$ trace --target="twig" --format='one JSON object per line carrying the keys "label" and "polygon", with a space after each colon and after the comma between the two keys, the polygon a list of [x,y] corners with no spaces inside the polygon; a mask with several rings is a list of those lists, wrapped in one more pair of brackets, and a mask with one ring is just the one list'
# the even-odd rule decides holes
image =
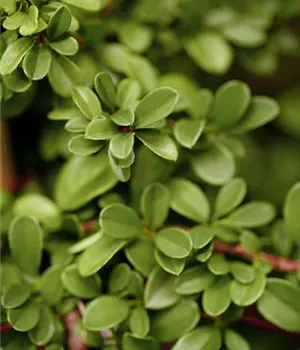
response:
{"label": "twig", "polygon": [[68,333],[68,349],[73,350],[88,350],[88,348],[80,339],[77,335],[75,331],[75,326],[76,322],[82,317],[78,311],[73,311],[67,315],[62,318],[66,326]]}

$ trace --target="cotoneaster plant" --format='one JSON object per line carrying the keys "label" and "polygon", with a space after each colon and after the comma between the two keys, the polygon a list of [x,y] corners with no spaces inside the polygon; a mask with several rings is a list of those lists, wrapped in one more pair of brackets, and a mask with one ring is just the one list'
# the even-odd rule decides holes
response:
{"label": "cotoneaster plant", "polygon": [[[1,0],[1,100],[2,106],[1,153],[1,345],[3,349],[87,350],[92,348],[106,350],[215,350],[298,349],[300,330],[300,240],[299,89],[293,60],[300,56],[299,28],[299,1],[262,1],[128,0]],[[292,73],[284,80],[281,73],[275,86],[284,86],[270,96],[263,75],[277,80],[276,72],[287,72],[281,58],[290,60]],[[7,140],[10,131],[12,150]]]}

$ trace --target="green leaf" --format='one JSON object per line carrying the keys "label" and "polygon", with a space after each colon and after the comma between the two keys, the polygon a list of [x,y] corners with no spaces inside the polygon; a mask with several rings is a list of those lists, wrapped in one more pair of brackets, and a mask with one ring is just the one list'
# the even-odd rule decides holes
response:
{"label": "green leaf", "polygon": [[209,271],[204,265],[199,265],[201,266],[192,267],[185,270],[180,276],[176,278],[175,283],[175,289],[177,293],[184,295],[190,295],[201,292],[205,290],[215,282],[216,276]]}
{"label": "green leaf", "polygon": [[202,152],[192,158],[191,165],[193,170],[198,177],[202,180],[212,185],[221,185],[228,181],[235,173],[235,164],[233,156],[231,152],[227,148],[218,146]]}
{"label": "green leaf", "polygon": [[279,113],[279,105],[275,100],[265,96],[257,96],[253,97],[248,110],[246,114],[237,125],[234,131],[235,133],[242,134],[253,130],[273,120]]}
{"label": "green leaf", "polygon": [[12,283],[12,284],[5,286],[3,287],[5,287],[2,294],[1,301],[2,306],[6,309],[16,308],[19,307],[26,302],[29,298],[31,294],[31,289],[28,285],[19,283]]}
{"label": "green leaf", "polygon": [[192,332],[183,335],[175,344],[172,348],[172,350],[181,350],[185,349],[192,350],[220,350],[222,343],[222,338],[220,330],[218,328],[209,326],[203,326],[193,330]]}
{"label": "green leaf", "polygon": [[129,325],[131,330],[134,335],[140,338],[144,338],[149,332],[150,328],[150,322],[148,314],[146,310],[142,307],[135,307],[131,312],[131,314],[129,320]]}
{"label": "green leaf", "polygon": [[62,298],[64,294],[64,290],[63,285],[61,281],[61,277],[62,267],[53,265],[48,268],[43,274],[40,283],[40,292],[43,299],[47,304],[52,305],[56,304]]}
{"label": "green leaf", "polygon": [[208,89],[199,89],[194,95],[194,96],[190,110],[191,116],[196,119],[201,119],[208,116],[211,108],[212,102],[214,97],[212,92]]}
{"label": "green leaf", "polygon": [[98,271],[120,250],[124,247],[127,242],[128,241],[116,239],[103,235],[96,243],[85,250],[79,258],[78,265],[79,272],[82,276],[86,277],[92,275]]}
{"label": "green leaf", "polygon": [[50,340],[53,336],[55,331],[55,323],[54,316],[49,308],[45,307],[41,307],[40,316],[39,320],[37,324],[34,329],[32,329],[29,333],[29,337],[32,342],[37,345],[40,346],[46,345]]}
{"label": "green leaf", "polygon": [[223,185],[218,192],[215,203],[214,217],[218,218],[227,214],[234,209],[239,206],[244,199],[246,194],[247,189],[247,185],[244,179],[240,178],[233,178]]}
{"label": "green leaf", "polygon": [[72,17],[72,15],[70,11],[67,6],[61,5],[63,6],[58,7],[52,15],[50,19],[46,30],[48,38],[49,38],[50,42],[54,41],[60,37],[68,31],[71,23]]}
{"label": "green leaf", "polygon": [[133,238],[138,236],[142,234],[144,230],[143,226],[140,219],[135,211],[131,208],[122,204],[112,204],[103,209],[100,214],[100,220],[99,218],[100,225],[104,230],[106,234],[112,237],[117,238]]}
{"label": "green leaf", "polygon": [[177,259],[169,257],[164,254],[157,249],[156,249],[154,253],[155,259],[159,266],[164,270],[169,273],[177,276],[180,275],[183,270],[185,266],[185,259]]}
{"label": "green leaf", "polygon": [[102,234],[101,232],[97,232],[97,233],[90,235],[74,244],[69,247],[68,252],[70,254],[76,254],[86,249],[90,246],[97,242],[102,236]]}
{"label": "green leaf", "polygon": [[44,226],[46,230],[54,231],[60,228],[62,222],[61,211],[59,207],[52,201],[48,198],[41,194],[37,193],[30,193],[19,196],[16,200],[13,205],[13,211],[15,215],[20,216],[33,216]]}
{"label": "green leaf", "polygon": [[100,102],[97,96],[90,88],[81,86],[83,87],[76,86],[72,91],[72,98],[74,102],[76,105],[80,110],[88,119],[92,119],[96,117],[100,117],[102,110]]}
{"label": "green leaf", "polygon": [[62,55],[71,56],[75,55],[78,51],[79,50],[79,46],[78,41],[74,38],[70,36],[65,38],[54,42],[50,42],[49,45],[53,50]]}
{"label": "green leaf", "polygon": [[285,228],[287,233],[291,236],[299,248],[300,244],[300,223],[299,216],[297,213],[300,207],[300,182],[299,182],[292,186],[287,195],[285,200],[283,209],[284,221]]}
{"label": "green leaf", "polygon": [[6,75],[2,76],[2,78],[5,88],[11,90],[11,91],[19,93],[27,91],[32,86],[32,82],[28,79],[21,68],[17,68],[17,69],[13,71],[10,75]]}
{"label": "green leaf", "polygon": [[2,75],[6,75],[10,74],[15,70],[26,54],[33,46],[35,42],[33,38],[21,38],[8,45],[1,58],[0,65],[0,72]]}
{"label": "green leaf", "polygon": [[127,21],[120,25],[120,29],[118,34],[120,42],[128,47],[135,52],[141,53],[147,50],[151,45],[153,37],[153,32],[150,28],[139,23],[134,22],[130,21]]}
{"label": "green leaf", "polygon": [[206,123],[207,122],[203,120],[181,119],[180,120],[176,122],[174,130],[174,135],[179,144],[185,147],[190,149],[195,145],[203,131]]}
{"label": "green leaf", "polygon": [[235,280],[241,283],[245,284],[252,283],[255,277],[255,271],[253,267],[243,262],[238,261],[234,261],[230,263],[230,271],[232,274]]}
{"label": "green leaf", "polygon": [[86,10],[87,11],[96,12],[100,11],[103,6],[103,4],[105,4],[106,3],[101,0],[64,0],[62,1],[72,6],[77,7],[80,9]]}
{"label": "green leaf", "polygon": [[144,280],[142,276],[139,272],[133,270],[131,274],[131,279],[127,289],[129,295],[130,295],[134,296],[138,298],[142,298],[143,296],[144,284]]}
{"label": "green leaf", "polygon": [[198,251],[196,256],[196,260],[201,262],[205,262],[210,258],[212,254],[214,249],[214,245],[213,241],[206,246]]}
{"label": "green leaf", "polygon": [[[122,342],[122,348],[125,350],[142,350],[140,349],[147,350],[158,350],[160,349],[160,345],[158,341],[154,338],[150,337],[147,337],[142,339],[139,337],[134,336],[133,334],[126,333],[123,335]],[[105,350],[117,350],[117,348],[115,349],[106,349],[105,347]]]}
{"label": "green leaf", "polygon": [[[134,155],[133,151],[132,154],[133,158],[128,159],[122,161],[125,162],[125,166],[121,166],[122,160],[118,160],[116,157],[115,159],[109,150],[108,155],[109,163],[114,173],[118,180],[122,182],[126,182],[130,179],[131,173],[130,165],[132,164],[132,160],[134,160]],[[130,164],[126,164],[128,160]]]}
{"label": "green leaf", "polygon": [[175,142],[166,134],[157,130],[142,130],[144,131],[139,131],[135,134],[141,142],[153,152],[159,156],[165,159],[170,160],[176,162],[178,155],[178,151]]}
{"label": "green leaf", "polygon": [[85,136],[87,139],[94,140],[106,140],[111,139],[114,135],[118,134],[118,130],[116,126],[109,120],[105,119],[93,119],[88,125],[85,132]]}
{"label": "green leaf", "polygon": [[258,236],[253,232],[248,230],[244,230],[242,233],[240,238],[241,244],[246,251],[250,253],[255,254],[259,252],[261,250],[262,244]]}
{"label": "green leaf", "polygon": [[110,167],[105,152],[101,152],[93,157],[86,157],[74,156],[64,164],[59,173],[55,186],[55,191],[54,195],[55,201],[63,210],[73,210],[78,208],[87,203],[92,199],[106,192],[116,185],[117,181]]}
{"label": "green leaf", "polygon": [[199,223],[206,222],[209,218],[210,212],[210,208],[208,200],[205,194],[200,187],[188,180],[183,178],[174,178],[168,183],[168,187],[171,195],[171,208],[176,212],[181,215]]}
{"label": "green leaf", "polygon": [[73,137],[72,137],[68,144],[68,147],[71,152],[76,155],[81,156],[88,156],[97,152],[101,150],[104,146],[102,143],[95,141],[91,140],[87,140],[84,136],[85,135],[78,135]]}
{"label": "green leaf", "polygon": [[231,278],[226,275],[218,278],[214,284],[204,291],[202,299],[202,306],[204,311],[209,315],[214,317],[223,314],[228,308],[231,302],[230,295],[230,286]]}
{"label": "green leaf", "polygon": [[48,74],[48,78],[51,86],[54,91],[58,94],[64,97],[70,97],[74,87],[83,84],[83,76],[81,71],[75,63],[73,63],[70,59],[66,57],[53,52],[52,53],[51,58],[52,56],[51,66]]}
{"label": "green leaf", "polygon": [[190,253],[192,249],[192,242],[188,234],[184,231],[178,228],[174,227],[169,227],[171,228],[166,228],[162,229],[156,234],[155,239],[155,243],[158,249],[163,253],[169,257],[174,258],[183,258],[187,257]]}
{"label": "green leaf", "polygon": [[132,133],[119,133],[115,135],[114,135],[111,140],[109,146],[110,151],[114,157],[118,158],[119,159],[125,159],[129,157],[131,152],[132,152],[134,143],[134,134]]}
{"label": "green leaf", "polygon": [[10,15],[11,14],[15,12],[16,10],[16,0],[3,0],[0,5],[0,6],[6,13]]}
{"label": "green leaf", "polygon": [[131,270],[129,265],[125,263],[121,263],[117,265],[116,265],[109,276],[108,283],[108,289],[110,294],[117,294],[121,292],[128,287],[129,284],[131,280]]}
{"label": "green leaf", "polygon": [[167,117],[172,111],[178,100],[178,96],[177,92],[173,89],[168,87],[161,87],[156,89],[150,93],[146,95],[138,105],[135,111],[135,126],[138,128],[143,128],[152,124],[158,121]]}
{"label": "green leaf", "polygon": [[267,39],[267,35],[261,28],[254,26],[250,23],[245,23],[241,22],[227,24],[222,30],[222,34],[230,41],[234,44],[240,47],[250,48],[254,48],[263,45]]}
{"label": "green leaf", "polygon": [[[180,302],[170,308],[158,312],[154,314],[151,320],[151,334],[161,342],[165,343],[174,341],[183,335],[191,330],[196,326],[200,319],[201,314],[196,301],[189,299],[182,299]],[[172,324],[172,327],[169,325]]]}
{"label": "green leaf", "polygon": [[8,30],[15,30],[19,28],[22,24],[27,16],[28,15],[24,12],[16,11],[16,12],[6,18],[3,22],[3,27]]}
{"label": "green leaf", "polygon": [[239,334],[239,333],[231,329],[226,329],[224,335],[224,341],[227,349],[230,350],[250,350],[250,346],[246,339]]}
{"label": "green leaf", "polygon": [[213,239],[215,235],[215,230],[211,227],[207,225],[196,225],[198,226],[194,226],[189,232],[189,235],[192,241],[194,250],[195,249],[200,249],[208,245]]}
{"label": "green leaf", "polygon": [[136,270],[140,272],[143,276],[147,277],[155,266],[154,251],[155,247],[153,241],[149,239],[138,239],[126,247],[125,252],[126,257]]}
{"label": "green leaf", "polygon": [[95,89],[98,95],[109,108],[114,109],[116,105],[116,90],[113,81],[111,77],[108,73],[104,72],[100,72],[95,76],[94,85],[95,85]]}
{"label": "green leaf", "polygon": [[39,11],[37,7],[35,6],[29,6],[27,13],[19,29],[19,31],[22,36],[26,36],[30,35],[34,33],[38,27],[38,19]]}
{"label": "green leaf", "polygon": [[43,242],[43,233],[41,228],[37,220],[31,217],[16,217],[11,224],[8,235],[9,247],[14,261],[20,269],[22,271],[30,275],[37,275],[41,261],[42,256]]}
{"label": "green leaf", "polygon": [[187,53],[198,66],[209,73],[216,75],[222,75],[227,72],[233,60],[233,52],[231,48],[227,42],[222,35],[216,32],[210,31],[206,32],[202,31],[195,36],[184,41],[184,47]]}
{"label": "green leaf", "polygon": [[119,107],[124,109],[129,108],[138,100],[141,94],[141,87],[137,81],[132,79],[122,79],[118,85],[117,90],[116,100],[117,104]]}
{"label": "green leaf", "polygon": [[226,221],[231,225],[235,227],[239,227],[252,228],[263,226],[269,224],[274,218],[276,214],[275,209],[273,205],[267,202],[261,201],[254,201],[244,205],[240,207],[230,214]]}
{"label": "green leaf", "polygon": [[72,119],[68,120],[66,124],[65,125],[65,129],[70,132],[85,132],[86,129],[89,122],[88,121],[85,117],[81,116],[77,117],[73,117]]}
{"label": "green leaf", "polygon": [[236,305],[241,306],[247,306],[253,304],[260,298],[264,291],[266,286],[267,281],[265,275],[257,271],[256,272],[254,281],[248,284],[242,284],[237,281],[231,281],[230,295],[231,299]]}
{"label": "green leaf", "polygon": [[49,50],[46,46],[39,46],[35,45],[35,46],[31,48],[29,52],[25,55],[23,63],[23,69],[28,78],[32,80],[40,80],[44,78],[48,73],[50,69],[51,63],[51,54]]}
{"label": "green leaf", "polygon": [[134,122],[135,116],[133,112],[129,109],[119,109],[119,110],[110,116],[111,120],[116,124],[120,126],[129,126],[133,124]]}
{"label": "green leaf", "polygon": [[257,304],[258,310],[263,316],[267,320],[273,324],[287,331],[300,333],[300,291],[298,287],[289,281],[277,278],[269,278],[267,282],[267,287]]}
{"label": "green leaf", "polygon": [[88,277],[83,277],[79,274],[77,265],[74,264],[67,267],[62,271],[61,276],[61,280],[64,287],[69,293],[79,298],[90,299],[97,297],[101,292],[101,282],[100,277],[96,275]]}
{"label": "green leaf", "polygon": [[75,332],[77,336],[83,343],[89,347],[96,348],[101,348],[103,344],[103,340],[101,336],[100,332],[89,331],[84,328],[82,320],[81,319],[76,322],[75,327]]}
{"label": "green leaf", "polygon": [[26,332],[30,330],[35,327],[39,320],[40,316],[40,305],[33,299],[28,301],[20,307],[7,310],[7,319],[14,329],[20,332]]}
{"label": "green leaf", "polygon": [[207,265],[209,270],[214,274],[217,275],[223,275],[228,273],[229,271],[229,264],[223,255],[219,254],[213,254],[211,258],[209,260]]}
{"label": "green leaf", "polygon": [[1,268],[0,272],[1,276],[1,283],[0,287],[1,289],[1,293],[3,293],[4,289],[9,287],[13,284],[17,284],[21,283],[21,278],[20,271],[17,267],[17,266],[10,263],[4,262],[1,263]]}
{"label": "green leaf", "polygon": [[144,218],[149,226],[151,230],[155,230],[161,226],[165,221],[168,216],[170,201],[170,194],[168,189],[163,185],[159,183],[152,183],[146,187],[142,194],[141,199],[141,212]]}
{"label": "green leaf", "polygon": [[86,329],[93,331],[98,331],[109,328],[115,327],[126,319],[129,313],[129,307],[125,301],[115,296],[104,295],[106,296],[101,296],[95,299],[89,303],[83,316],[83,324]]}
{"label": "green leaf", "polygon": [[167,308],[175,304],[180,300],[181,296],[175,292],[174,287],[174,277],[163,270],[157,265],[152,271],[148,277],[145,288],[144,293],[144,300],[146,309],[157,310]]}

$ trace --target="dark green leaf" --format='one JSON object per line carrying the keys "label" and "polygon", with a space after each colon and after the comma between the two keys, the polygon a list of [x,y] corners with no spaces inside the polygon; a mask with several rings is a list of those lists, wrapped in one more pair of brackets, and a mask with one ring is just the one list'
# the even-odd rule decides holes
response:
{"label": "dark green leaf", "polygon": [[23,66],[24,72],[27,76],[29,78],[33,80],[40,80],[45,77],[48,73],[50,69],[51,63],[51,54],[49,50],[46,46],[39,46],[35,45],[24,57]]}
{"label": "dark green leaf", "polygon": [[116,105],[116,90],[113,81],[111,77],[108,73],[104,72],[99,72],[95,77],[94,83],[96,91],[99,96],[103,101],[109,108],[114,109]]}
{"label": "dark green leaf", "polygon": [[177,259],[169,257],[164,254],[157,249],[156,249],[154,254],[156,261],[160,266],[164,270],[169,273],[177,276],[180,275],[183,270],[185,266],[185,259]]}
{"label": "dark green leaf", "polygon": [[131,270],[128,264],[124,263],[119,263],[121,264],[116,265],[109,276],[108,283],[108,289],[110,294],[116,294],[121,292],[126,288],[127,288],[131,280]]}
{"label": "dark green leaf", "polygon": [[179,144],[183,145],[182,146],[190,149],[195,145],[203,131],[206,123],[206,121],[202,120],[194,119],[196,120],[190,119],[182,119],[178,121],[177,121],[175,125],[174,131],[174,135]]}
{"label": "dark green leaf", "polygon": [[40,346],[46,345],[50,340],[54,334],[55,330],[55,321],[54,316],[51,310],[47,307],[43,306],[40,311],[40,317],[36,327],[29,332],[29,337],[32,342],[37,345]]}
{"label": "dark green leaf", "polygon": [[20,307],[8,310],[7,315],[7,319],[14,329],[20,332],[26,332],[34,328],[38,322],[40,317],[40,305],[38,305],[36,301],[32,299],[28,301]]}
{"label": "dark green leaf", "polygon": [[226,329],[225,332],[224,341],[227,349],[230,350],[250,350],[250,346],[246,339],[240,335],[240,334],[235,331],[231,329]]}
{"label": "dark green leaf", "polygon": [[285,228],[287,232],[293,239],[296,244],[300,247],[300,222],[299,218],[300,198],[300,183],[298,182],[290,189],[286,197],[283,210],[284,214],[284,222]]}
{"label": "dark green leaf", "polygon": [[43,273],[40,284],[40,292],[43,299],[47,304],[52,305],[56,304],[63,296],[64,294],[64,289],[61,280],[61,276],[62,268],[59,266],[54,265],[50,267]]}
{"label": "dark green leaf", "polygon": [[200,225],[193,227],[189,232],[189,237],[190,235],[193,244],[193,248],[196,249],[200,249],[204,247],[213,240],[213,239],[215,235],[215,231],[212,227],[205,225]]}
{"label": "dark green leaf", "polygon": [[111,139],[114,135],[118,134],[118,130],[116,126],[110,120],[104,119],[93,119],[88,125],[86,129],[85,136],[87,139],[94,140],[104,140]]}
{"label": "dark green leaf", "polygon": [[89,303],[83,316],[83,324],[86,329],[93,331],[98,331],[116,326],[120,323],[126,319],[129,313],[129,308],[127,302],[115,296],[104,295],[106,296],[101,296],[95,299]]}
{"label": "dark green leaf", "polygon": [[31,294],[31,289],[28,285],[19,283],[12,283],[14,284],[7,285],[4,289],[2,294],[1,303],[4,308],[7,309],[15,308],[20,306],[26,302],[29,298]]}
{"label": "dark green leaf", "polygon": [[140,307],[135,307],[131,312],[131,314],[129,320],[129,325],[131,330],[133,334],[140,338],[144,338],[149,332],[150,328],[150,322],[149,317],[147,312],[144,308]]}
{"label": "dark green leaf", "polygon": [[49,21],[47,28],[47,34],[50,40],[50,41],[54,41],[68,31],[71,23],[72,17],[72,15],[68,7],[64,6],[59,6],[56,10],[52,15]]}

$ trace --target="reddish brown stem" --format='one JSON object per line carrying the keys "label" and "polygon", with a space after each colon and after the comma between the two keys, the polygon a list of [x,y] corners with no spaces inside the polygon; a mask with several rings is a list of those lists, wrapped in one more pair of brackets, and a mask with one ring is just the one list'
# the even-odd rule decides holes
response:
{"label": "reddish brown stem", "polygon": [[88,350],[88,347],[84,344],[82,342],[75,332],[75,325],[77,321],[81,318],[80,314],[78,311],[74,311],[69,314],[63,317],[62,319],[64,322],[66,326],[68,333],[68,349],[71,350]]}
{"label": "reddish brown stem", "polygon": [[11,325],[9,324],[1,324],[0,327],[0,333],[3,333],[9,331],[13,329]]}

